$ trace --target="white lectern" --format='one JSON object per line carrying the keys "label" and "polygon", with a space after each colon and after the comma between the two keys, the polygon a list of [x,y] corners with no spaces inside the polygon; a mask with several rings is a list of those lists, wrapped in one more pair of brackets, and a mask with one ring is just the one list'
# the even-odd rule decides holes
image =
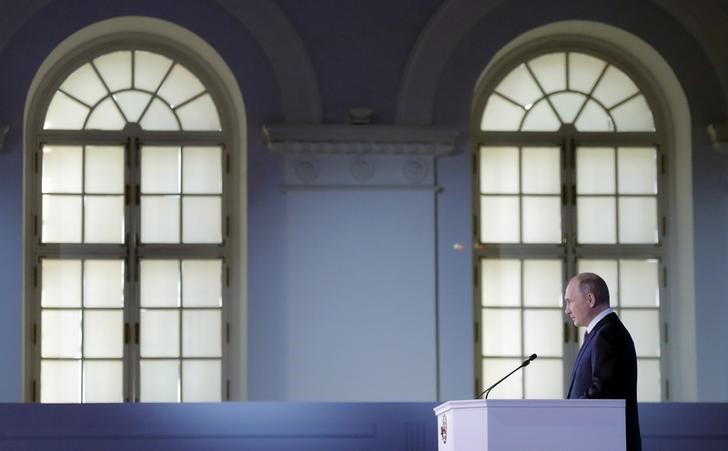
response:
{"label": "white lectern", "polygon": [[624,400],[465,400],[447,402],[433,409],[438,418],[438,451],[501,451],[508,450],[569,451],[573,450],[608,451],[622,451],[626,448]]}

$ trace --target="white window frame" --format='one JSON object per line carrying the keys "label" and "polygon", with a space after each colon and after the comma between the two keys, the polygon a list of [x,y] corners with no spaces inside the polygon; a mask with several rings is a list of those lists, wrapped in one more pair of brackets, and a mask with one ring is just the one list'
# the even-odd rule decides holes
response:
{"label": "white window frame", "polygon": [[[225,267],[225,279],[230,281],[229,288],[225,288],[228,307],[224,313],[229,330],[223,327],[224,334],[230,338],[229,352],[224,357],[223,381],[224,399],[242,400],[246,398],[246,254],[246,242],[245,131],[245,112],[239,88],[231,71],[217,53],[199,37],[180,27],[157,19],[134,17],[124,17],[94,24],[72,35],[56,48],[43,63],[31,85],[26,106],[24,139],[25,151],[24,218],[25,222],[24,251],[24,332],[23,399],[31,401],[39,397],[37,373],[38,352],[32,341],[38,334],[35,325],[35,287],[38,283],[34,247],[38,244],[32,228],[37,210],[33,186],[40,179],[35,174],[35,153],[42,139],[40,135],[48,95],[59,82],[63,70],[76,66],[90,55],[104,53],[114,50],[115,46],[144,48],[173,56],[198,75],[213,95],[220,114],[224,134],[197,133],[197,139],[224,143],[230,175],[225,177],[228,181],[224,189],[228,207],[223,207],[228,219],[228,225],[223,222],[223,236],[229,230]],[[170,134],[141,131],[136,138],[153,138],[157,143],[170,142]],[[69,246],[60,245],[51,253],[69,256]],[[109,133],[88,132],[88,136],[109,137]],[[174,252],[168,255],[175,258]]]}
{"label": "white window frame", "polygon": [[[576,258],[610,258],[631,257],[660,259],[660,325],[662,400],[670,400],[669,377],[669,343],[665,340],[667,334],[671,292],[666,275],[671,255],[669,241],[676,239],[664,233],[672,221],[668,207],[666,186],[670,175],[665,170],[669,155],[668,117],[652,80],[645,71],[611,45],[572,36],[552,36],[547,40],[533,41],[504,50],[494,63],[490,64],[476,87],[471,114],[471,135],[474,175],[473,179],[474,243],[473,261],[475,278],[475,285],[473,290],[475,339],[474,352],[474,378],[478,394],[488,383],[481,380],[482,370],[482,353],[481,305],[479,279],[481,258],[557,258],[564,262],[564,288],[569,277],[576,272]],[[481,130],[481,118],[487,101],[499,82],[519,64],[541,55],[561,51],[570,51],[591,54],[621,69],[632,78],[646,98],[654,114],[656,132],[642,132],[626,134],[617,132],[594,133],[565,130],[558,132],[489,132]],[[575,196],[571,191],[572,181],[568,180],[575,172],[575,163],[567,160],[573,158],[576,145],[655,145],[658,150],[658,186],[658,223],[660,239],[658,245],[575,245],[575,208]],[[560,245],[516,244],[481,244],[479,236],[480,196],[478,185],[479,148],[484,145],[547,145],[560,145],[562,149],[562,162],[562,182],[566,185],[562,196],[567,205],[562,210],[562,232],[568,242]],[[579,336],[572,326],[564,328],[565,339],[576,344]],[[563,357],[565,378],[568,378],[574,345],[572,352],[567,349]]]}

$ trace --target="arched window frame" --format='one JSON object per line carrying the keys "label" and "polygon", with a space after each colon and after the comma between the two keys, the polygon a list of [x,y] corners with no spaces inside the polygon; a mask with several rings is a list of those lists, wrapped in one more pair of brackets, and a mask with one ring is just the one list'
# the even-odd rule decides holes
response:
{"label": "arched window frame", "polygon": [[[180,133],[186,133],[186,144],[217,142],[223,146],[223,164],[229,174],[223,177],[223,245],[219,254],[225,256],[224,279],[223,342],[222,399],[246,399],[246,332],[246,269],[245,246],[246,237],[245,154],[245,113],[239,88],[229,68],[215,51],[197,36],[182,28],[164,21],[141,17],[123,17],[94,24],[70,36],[54,50],[41,67],[32,83],[26,104],[24,141],[25,147],[25,227],[24,336],[24,364],[23,391],[25,401],[38,400],[38,361],[37,294],[38,290],[37,249],[39,240],[32,228],[39,210],[37,188],[40,178],[36,170],[38,150],[41,142],[49,136],[72,143],[74,133],[62,131],[48,133],[42,131],[43,117],[53,92],[71,71],[90,58],[120,49],[145,49],[170,56],[195,73],[210,92],[218,109],[222,132],[158,132],[139,130],[137,126],[125,131],[80,131],[96,141],[108,140],[115,142],[128,131],[132,140],[145,139],[160,143],[177,143]],[[78,255],[79,246],[60,244],[45,247],[49,255]],[[150,244],[140,254],[175,256],[174,246]],[[93,247],[90,255],[118,252],[119,245],[101,245]],[[188,245],[189,250],[185,255],[202,255],[204,245]],[[135,399],[132,392],[128,399]]]}
{"label": "arched window frame", "polygon": [[[482,343],[480,265],[481,258],[563,258],[563,287],[576,269],[576,258],[581,255],[613,258],[646,257],[659,259],[660,308],[659,313],[661,396],[663,400],[670,399],[669,386],[669,344],[667,336],[671,289],[668,284],[667,269],[674,246],[675,237],[668,237],[666,233],[674,220],[670,215],[667,192],[671,189],[668,168],[672,148],[669,116],[665,104],[659,97],[657,85],[648,70],[626,52],[608,42],[583,36],[553,34],[506,49],[484,72],[476,86],[472,108],[470,129],[473,157],[473,185],[474,237],[475,249],[473,255],[475,272],[474,305],[474,323],[476,334],[474,361],[476,387],[480,390],[489,383],[482,380]],[[574,194],[572,190],[575,182],[570,176],[575,173],[575,162],[565,161],[562,148],[562,198],[567,197],[567,209],[573,209],[572,213],[562,214],[562,232],[565,238],[561,244],[502,244],[480,243],[480,195],[478,183],[479,149],[481,145],[553,145],[555,137],[559,138],[574,150],[574,140],[582,140],[585,144],[628,145],[656,145],[658,154],[658,218],[659,240],[657,245],[576,245]],[[566,127],[558,132],[497,132],[481,130],[481,119],[488,99],[505,76],[522,63],[544,54],[571,51],[593,55],[620,69],[630,77],[640,89],[652,111],[655,125],[655,132],[578,132],[574,127]],[[575,341],[579,338],[572,326],[565,326],[561,337],[568,341]],[[566,363],[564,370],[567,385],[570,360],[575,356],[567,351],[563,358]],[[619,251],[613,246],[623,246]],[[524,349],[524,356],[531,353]]]}

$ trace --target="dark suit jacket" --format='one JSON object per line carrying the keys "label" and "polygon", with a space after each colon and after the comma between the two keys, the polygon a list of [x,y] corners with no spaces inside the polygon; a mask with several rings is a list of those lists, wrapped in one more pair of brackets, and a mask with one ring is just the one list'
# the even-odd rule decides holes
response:
{"label": "dark suit jacket", "polygon": [[627,451],[641,451],[641,442],[637,404],[637,363],[634,343],[629,333],[615,313],[610,313],[598,322],[586,339],[578,354],[572,371],[571,382],[568,395],[568,399],[625,399]]}

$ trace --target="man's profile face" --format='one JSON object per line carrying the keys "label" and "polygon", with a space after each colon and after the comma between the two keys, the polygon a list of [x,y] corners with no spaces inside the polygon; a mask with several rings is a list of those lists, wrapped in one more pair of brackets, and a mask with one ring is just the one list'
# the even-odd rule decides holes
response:
{"label": "man's profile face", "polygon": [[573,278],[569,283],[566,290],[564,302],[565,306],[564,312],[573,322],[576,327],[587,327],[593,316],[593,310],[589,303],[589,298],[594,297],[591,294],[584,296],[579,288],[579,282]]}

